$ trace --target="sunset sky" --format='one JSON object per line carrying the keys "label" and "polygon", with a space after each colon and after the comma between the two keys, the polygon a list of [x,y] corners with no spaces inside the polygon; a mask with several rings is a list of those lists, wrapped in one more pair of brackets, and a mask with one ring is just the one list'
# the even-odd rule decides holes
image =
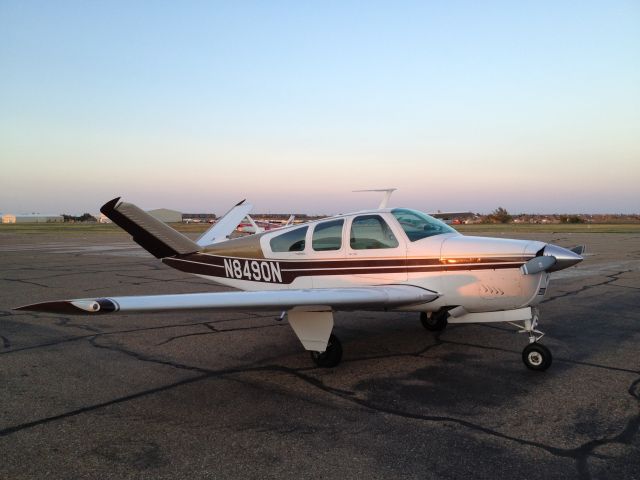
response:
{"label": "sunset sky", "polygon": [[429,211],[466,210],[488,212],[501,205],[511,212],[640,212],[640,5],[639,1],[433,2],[137,1],[0,1],[0,213],[95,213],[105,201],[119,195],[143,207],[222,213],[242,198],[248,198],[259,212],[339,213],[378,205],[379,195],[350,193],[356,189],[398,187],[391,203]]}

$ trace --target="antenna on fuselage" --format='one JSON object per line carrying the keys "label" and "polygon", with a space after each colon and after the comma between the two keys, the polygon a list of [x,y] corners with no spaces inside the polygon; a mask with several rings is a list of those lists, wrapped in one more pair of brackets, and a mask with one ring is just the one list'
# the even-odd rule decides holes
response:
{"label": "antenna on fuselage", "polygon": [[384,192],[385,194],[378,207],[378,209],[382,209],[387,207],[389,201],[392,193],[398,189],[396,188],[389,188],[385,189],[374,189],[362,190],[358,190],[352,191],[357,193],[366,192]]}

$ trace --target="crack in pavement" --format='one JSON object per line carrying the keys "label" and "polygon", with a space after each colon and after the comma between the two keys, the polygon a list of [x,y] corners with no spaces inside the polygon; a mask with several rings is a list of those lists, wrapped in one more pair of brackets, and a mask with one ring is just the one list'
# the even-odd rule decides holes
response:
{"label": "crack in pavement", "polygon": [[90,332],[97,333],[101,333],[101,330],[97,328],[90,325],[78,323],[72,323],[71,318],[66,317],[62,317],[53,324],[57,326],[76,328],[83,330],[86,330]]}
{"label": "crack in pavement", "polygon": [[0,437],[2,437],[27,429],[86,413],[114,405],[126,402],[172,389],[176,387],[199,381],[208,377],[208,375],[201,375],[170,384],[136,393],[100,403],[73,410],[56,415],[13,426],[0,430]]}
{"label": "crack in pavement", "polygon": [[640,290],[640,287],[637,287],[625,285],[609,285],[618,288],[625,288],[629,289]]}
{"label": "crack in pavement", "polygon": [[[424,415],[386,405],[378,405],[374,402],[357,396],[356,392],[325,385],[323,378],[302,373],[310,369],[299,369],[276,365],[254,366],[216,370],[208,369],[150,356],[115,345],[104,345],[99,342],[100,338],[112,335],[200,325],[211,331],[175,336],[158,345],[163,345],[176,339],[192,336],[280,326],[285,324],[273,324],[243,328],[217,329],[210,324],[220,322],[207,322],[150,327],[84,335],[41,345],[11,350],[2,354],[87,339],[94,348],[110,350],[130,357],[137,361],[149,362],[190,372],[197,375],[183,380],[59,414],[6,428],[0,431],[2,437],[30,428],[155,394],[207,379],[256,372],[278,372],[294,376],[310,386],[330,395],[371,411],[404,419],[456,425],[477,433],[528,447],[538,448],[554,456],[574,459],[578,475],[583,479],[591,478],[588,462],[590,458],[606,458],[594,451],[607,444],[618,444],[629,445],[636,437],[640,428],[640,378],[633,381],[626,391],[638,402],[638,413],[630,417],[624,427],[618,434],[590,440],[574,448],[562,448],[510,435],[463,419],[445,415]],[[439,335],[435,335],[436,342],[415,352],[390,354],[349,359],[344,362],[366,361],[403,356],[423,356],[436,347],[447,344],[517,353],[508,349],[441,339]],[[605,276],[608,280],[583,286],[577,290],[563,293],[545,300],[547,302],[568,296],[577,295],[592,288],[605,285],[616,287],[637,288],[610,284],[618,280],[621,275],[631,270],[626,270]],[[565,359],[556,359],[560,361],[585,366],[629,373],[637,375],[638,371]],[[62,318],[59,325],[80,328],[84,327],[70,324]],[[234,319],[221,322],[239,321]]]}
{"label": "crack in pavement", "polygon": [[[607,444],[616,443],[627,445],[631,444],[640,427],[640,396],[634,391],[640,383],[640,378],[632,383],[627,391],[639,401],[638,413],[628,421],[622,432],[613,437],[606,437],[592,440],[572,449],[567,449],[556,447],[542,443],[516,437],[461,419],[447,416],[431,415],[425,415],[409,412],[394,408],[376,405],[366,400],[351,396],[347,396],[336,392],[332,389],[326,387],[318,381],[308,382],[324,391],[356,404],[377,412],[408,419],[426,421],[438,423],[452,423],[489,436],[515,442],[522,445],[539,448],[555,456],[573,459],[576,463],[577,472],[582,479],[591,479],[587,461],[593,454],[593,449]],[[308,376],[292,371],[297,376],[303,379]]]}
{"label": "crack in pavement", "polygon": [[2,280],[8,282],[17,282],[36,286],[46,288],[52,288],[48,285],[47,285],[27,280],[11,278],[0,278],[0,280]]}
{"label": "crack in pavement", "polygon": [[[36,349],[49,347],[70,342],[84,340],[95,336],[97,337],[102,336],[134,333],[165,329],[203,325],[210,329],[209,324],[215,324],[219,323],[245,321],[246,318],[238,319],[225,319],[217,321],[209,321],[166,325],[139,328],[96,333],[69,337],[40,344],[16,348],[4,352],[0,352],[1,355]],[[64,322],[65,320],[69,321],[69,317],[59,317],[57,325],[78,328],[83,328],[76,324],[69,324]],[[248,317],[269,318],[266,315],[263,317],[246,313]],[[219,329],[219,332],[233,331],[237,329]],[[39,316],[37,314],[25,313],[21,315]],[[20,314],[9,313],[9,316],[16,316]],[[0,317],[5,316],[1,311]],[[235,312],[242,314],[245,312]]]}
{"label": "crack in pavement", "polygon": [[[328,386],[321,379],[305,374],[302,370],[278,365],[254,366],[216,370],[208,369],[153,357],[115,345],[103,345],[97,342],[100,335],[89,336],[89,343],[96,348],[110,350],[133,358],[138,361],[154,363],[200,374],[194,377],[93,405],[73,410],[57,415],[17,425],[0,430],[0,437],[8,435],[29,428],[136,399],[188,384],[211,378],[254,372],[279,372],[294,376],[311,386],[331,395],[372,411],[405,419],[425,421],[442,424],[448,423],[457,425],[478,433],[530,447],[538,448],[554,456],[574,459],[579,477],[588,480],[591,476],[588,467],[588,458],[593,457],[601,457],[593,451],[599,447],[613,443],[628,445],[633,441],[640,427],[640,378],[633,381],[627,391],[633,397],[638,401],[638,414],[629,419],[626,425],[620,433],[612,437],[605,437],[591,440],[571,449],[556,447],[542,443],[517,437],[459,418],[443,415],[424,415],[386,406],[381,406],[356,396],[355,392]],[[441,339],[436,334],[436,342],[416,352],[401,355],[420,356],[432,348],[451,342]],[[401,354],[390,354],[395,357]]]}
{"label": "crack in pavement", "polygon": [[210,331],[204,332],[200,332],[185,334],[174,336],[160,343],[156,344],[156,346],[160,346],[165,345],[175,340],[184,338],[189,337],[197,336],[210,335],[222,333],[232,332],[261,329],[273,327],[281,327],[285,324],[272,324],[256,326],[248,327],[243,327],[227,329],[216,329],[208,324],[204,324],[205,327],[209,328]]}
{"label": "crack in pavement", "polygon": [[[588,362],[569,359],[562,357],[554,357],[554,361],[561,362],[607,370],[635,374],[640,374],[640,371],[636,370],[613,366],[604,365]],[[509,353],[519,354],[521,352],[504,348],[470,343],[468,342],[462,342],[450,340],[442,340],[442,344],[450,344],[471,347],[481,349],[499,351]]]}
{"label": "crack in pavement", "polygon": [[[582,286],[581,288],[550,297],[542,301],[541,304],[546,303],[562,298],[570,296],[577,295],[585,291],[596,287],[605,285],[609,285],[616,281],[620,280],[620,276],[625,273],[631,272],[633,270],[624,270],[613,274],[605,275],[605,279],[606,278],[610,279],[602,282],[595,283]],[[612,286],[618,287],[618,285],[614,285]]]}

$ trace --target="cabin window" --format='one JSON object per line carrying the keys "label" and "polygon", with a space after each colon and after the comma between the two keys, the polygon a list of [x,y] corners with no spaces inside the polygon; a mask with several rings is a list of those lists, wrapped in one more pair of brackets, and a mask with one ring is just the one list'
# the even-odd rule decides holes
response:
{"label": "cabin window", "polygon": [[312,243],[312,247],[314,251],[324,251],[339,250],[342,246],[342,231],[344,223],[344,219],[340,219],[317,224],[313,232]]}
{"label": "cabin window", "polygon": [[362,215],[354,218],[351,226],[350,239],[350,244],[351,248],[356,250],[393,248],[398,247],[399,244],[395,236],[383,218],[378,215]]}
{"label": "cabin window", "polygon": [[273,252],[297,252],[305,250],[305,239],[308,227],[302,227],[304,228],[299,228],[286,232],[275,237],[270,240],[270,247]]}
{"label": "cabin window", "polygon": [[455,233],[456,231],[444,223],[428,215],[418,211],[407,209],[395,209],[391,211],[405,232],[409,240],[413,242],[428,237],[448,233]]}

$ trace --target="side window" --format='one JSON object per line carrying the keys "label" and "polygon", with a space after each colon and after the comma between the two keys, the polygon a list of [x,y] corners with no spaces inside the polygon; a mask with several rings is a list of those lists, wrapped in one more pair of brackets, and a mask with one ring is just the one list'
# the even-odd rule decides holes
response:
{"label": "side window", "polygon": [[365,215],[354,218],[352,223],[350,235],[350,244],[351,248],[356,250],[365,249],[373,249],[394,248],[399,245],[397,240],[393,233],[385,221],[378,215]]}
{"label": "side window", "polygon": [[275,237],[270,240],[270,247],[273,252],[296,252],[303,251],[305,247],[305,238],[308,227],[303,227],[282,234]]}
{"label": "side window", "polygon": [[342,245],[342,231],[344,223],[343,219],[336,220],[317,224],[314,230],[312,238],[312,247],[314,251],[322,251],[339,250]]}

